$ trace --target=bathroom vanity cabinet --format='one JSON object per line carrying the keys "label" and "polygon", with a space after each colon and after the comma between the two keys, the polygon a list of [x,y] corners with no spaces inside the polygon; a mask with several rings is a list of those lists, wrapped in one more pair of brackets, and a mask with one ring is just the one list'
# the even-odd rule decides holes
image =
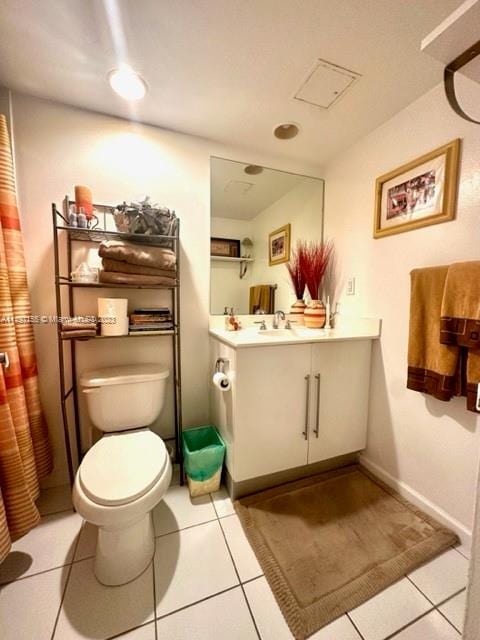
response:
{"label": "bathroom vanity cabinet", "polygon": [[212,385],[211,398],[211,413],[213,421],[226,441],[227,449],[226,465],[232,480],[236,483],[327,460],[361,450],[365,447],[367,422],[372,341],[377,335],[346,339],[324,339],[307,342],[308,336],[296,343],[285,344],[281,341],[270,344],[261,343],[257,345],[228,344],[229,337],[211,331],[211,355],[212,367],[219,356],[228,360],[227,371],[232,381],[231,390],[223,393]]}

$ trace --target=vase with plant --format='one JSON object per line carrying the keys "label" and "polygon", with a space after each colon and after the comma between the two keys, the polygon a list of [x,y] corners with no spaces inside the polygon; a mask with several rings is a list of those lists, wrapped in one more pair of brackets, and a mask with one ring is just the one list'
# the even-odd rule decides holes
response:
{"label": "vase with plant", "polygon": [[296,301],[291,305],[290,312],[290,321],[303,325],[304,323],[304,313],[306,306],[304,299],[305,288],[306,284],[304,274],[301,267],[301,255],[306,246],[304,242],[298,241],[296,249],[292,250],[290,260],[286,265],[290,278]]}
{"label": "vase with plant", "polygon": [[306,327],[320,329],[325,326],[326,318],[326,311],[325,306],[321,300],[319,291],[333,251],[333,246],[331,242],[311,242],[306,244],[303,250],[300,254],[300,267],[303,273],[306,285],[311,298],[306,307],[304,313],[304,322]]}

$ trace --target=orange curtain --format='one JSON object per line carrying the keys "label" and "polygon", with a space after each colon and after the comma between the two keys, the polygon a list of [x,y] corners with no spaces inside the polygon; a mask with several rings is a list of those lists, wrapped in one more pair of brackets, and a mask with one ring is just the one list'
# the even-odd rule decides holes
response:
{"label": "orange curtain", "polygon": [[47,429],[40,403],[33,329],[31,322],[22,322],[22,318],[31,316],[31,311],[24,257],[22,237],[18,212],[11,148],[5,116],[0,115],[0,351],[8,354],[11,365],[7,368],[0,365],[0,562],[4,559],[13,541],[26,533],[37,524],[40,518],[35,502],[39,494],[39,479],[52,470],[52,459]]}

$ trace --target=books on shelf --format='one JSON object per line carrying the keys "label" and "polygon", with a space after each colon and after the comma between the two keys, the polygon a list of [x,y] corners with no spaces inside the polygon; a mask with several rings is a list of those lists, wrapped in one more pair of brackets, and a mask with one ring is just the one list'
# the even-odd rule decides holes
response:
{"label": "books on shelf", "polygon": [[150,335],[167,331],[172,331],[174,328],[172,316],[170,309],[166,307],[146,307],[135,309],[130,316],[129,333],[131,335],[137,334]]}

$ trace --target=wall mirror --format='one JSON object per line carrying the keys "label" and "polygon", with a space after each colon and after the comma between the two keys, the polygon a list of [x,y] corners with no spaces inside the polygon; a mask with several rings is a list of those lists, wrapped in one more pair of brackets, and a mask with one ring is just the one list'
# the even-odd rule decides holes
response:
{"label": "wall mirror", "polygon": [[295,247],[298,239],[322,241],[323,228],[324,180],[225,159],[211,157],[211,287],[210,314],[223,314],[232,307],[236,314],[271,313],[280,309],[286,311],[295,300],[285,264],[289,257],[290,249]]}

